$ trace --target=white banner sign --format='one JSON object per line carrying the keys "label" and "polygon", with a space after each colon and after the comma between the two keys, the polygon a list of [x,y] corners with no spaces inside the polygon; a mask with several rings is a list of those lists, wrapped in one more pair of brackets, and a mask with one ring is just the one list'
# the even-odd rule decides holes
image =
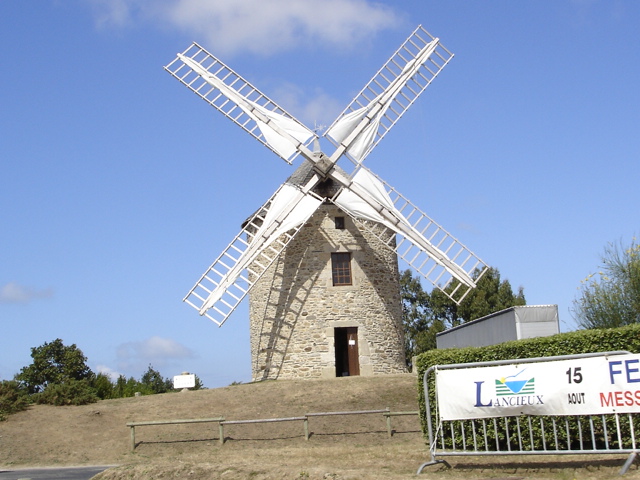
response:
{"label": "white banner sign", "polygon": [[440,419],[451,420],[522,415],[590,415],[612,413],[640,413],[640,355],[615,355],[567,360],[460,369],[436,370],[436,390]]}
{"label": "white banner sign", "polygon": [[174,389],[178,389],[191,388],[195,387],[195,374],[189,374],[185,375],[179,375],[173,377]]}

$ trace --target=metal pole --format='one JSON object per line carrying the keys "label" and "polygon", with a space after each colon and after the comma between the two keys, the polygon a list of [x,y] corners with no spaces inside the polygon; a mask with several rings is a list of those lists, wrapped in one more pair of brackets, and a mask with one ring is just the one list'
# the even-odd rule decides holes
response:
{"label": "metal pole", "polygon": [[637,455],[637,452],[632,452],[629,456],[621,469],[619,473],[619,475],[624,475],[635,460]]}

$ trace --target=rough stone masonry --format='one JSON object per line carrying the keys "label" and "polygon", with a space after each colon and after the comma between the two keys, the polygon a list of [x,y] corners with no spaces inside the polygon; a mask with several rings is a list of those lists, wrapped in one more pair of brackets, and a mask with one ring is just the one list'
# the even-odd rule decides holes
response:
{"label": "rough stone masonry", "polygon": [[[254,286],[250,295],[250,328],[253,381],[282,378],[323,378],[341,376],[336,370],[336,328],[357,327],[359,375],[377,375],[406,372],[398,264],[397,255],[367,230],[358,227],[352,219],[333,204],[325,202],[312,216],[285,250]],[[351,285],[333,286],[331,256],[332,252],[350,252]],[[344,217],[344,228],[336,228],[335,217]]]}

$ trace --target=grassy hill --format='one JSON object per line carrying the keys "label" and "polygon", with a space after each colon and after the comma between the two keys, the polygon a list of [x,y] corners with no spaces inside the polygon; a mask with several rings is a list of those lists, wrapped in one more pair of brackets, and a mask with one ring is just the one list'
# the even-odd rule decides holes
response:
{"label": "grassy hill", "polygon": [[[79,407],[57,407],[36,405],[0,423],[0,471],[29,466],[118,465],[93,478],[103,480],[166,478],[213,479],[352,479],[393,480],[414,478],[418,466],[429,458],[417,416],[395,417],[392,422],[395,434],[389,439],[382,414],[312,417],[309,422],[311,438],[305,442],[302,421],[225,426],[225,444],[219,445],[217,424],[199,424],[141,427],[136,430],[137,448],[131,453],[128,422],[225,416],[228,421],[300,416],[314,412],[370,410],[390,407],[392,411],[414,411],[418,409],[416,376],[408,374],[377,377],[357,377],[323,380],[277,381],[238,385],[215,389],[110,400]],[[453,470],[431,465],[423,476],[453,480],[486,479],[607,479],[615,476],[625,458],[545,457],[459,457],[451,459]],[[640,478],[636,469],[629,472],[624,479]]]}
{"label": "grassy hill", "polygon": [[420,452],[420,459],[408,462],[405,472],[413,472],[425,457],[426,452],[417,416],[393,418],[393,426],[398,434],[388,439],[383,415],[356,415],[312,418],[309,423],[312,438],[305,442],[302,422],[292,422],[225,426],[225,445],[219,445],[217,424],[201,424],[143,427],[136,430],[137,449],[131,454],[128,422],[225,416],[226,420],[290,417],[315,412],[362,410],[390,408],[394,411],[414,411],[418,409],[416,377],[408,374],[379,377],[357,377],[322,380],[287,380],[237,385],[215,389],[110,400],[79,407],[59,407],[36,405],[0,423],[0,465],[6,467],[97,464],[129,465],[128,470],[140,468],[140,464],[161,463],[164,468],[193,471],[197,464],[213,462],[220,469],[231,468],[224,478],[260,478],[260,472],[272,472],[281,467],[290,474],[305,474],[317,467],[309,452],[330,458],[342,456],[345,463],[359,448],[370,449],[382,444],[401,451],[405,449]]}

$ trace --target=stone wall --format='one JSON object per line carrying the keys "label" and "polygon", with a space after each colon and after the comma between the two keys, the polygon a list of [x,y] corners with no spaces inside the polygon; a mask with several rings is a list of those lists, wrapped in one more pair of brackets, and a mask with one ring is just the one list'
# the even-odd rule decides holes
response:
{"label": "stone wall", "polygon": [[[252,374],[255,381],[274,378],[336,377],[334,338],[335,327],[357,327],[360,375],[373,375],[406,372],[397,256],[370,233],[357,228],[352,219],[332,204],[323,204],[302,229],[297,236],[252,289],[250,296],[250,328],[252,359]],[[352,286],[333,286],[331,268],[331,252],[351,252]],[[334,220],[336,216],[345,217],[345,229],[336,229]]]}

